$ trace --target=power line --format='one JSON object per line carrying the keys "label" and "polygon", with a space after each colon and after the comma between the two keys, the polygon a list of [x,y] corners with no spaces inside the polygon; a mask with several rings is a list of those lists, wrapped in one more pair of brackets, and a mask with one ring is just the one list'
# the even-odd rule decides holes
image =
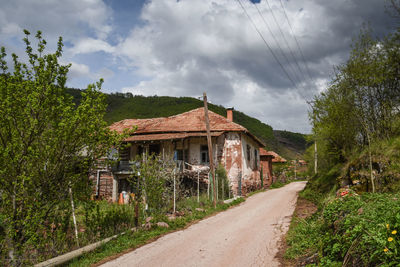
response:
{"label": "power line", "polygon": [[[286,60],[287,63],[290,68],[291,66],[290,62],[288,58],[284,52],[282,48],[279,44],[279,42],[275,36],[269,25],[266,21],[263,15],[256,4],[253,1],[253,4],[257,10],[265,25],[269,31],[276,44],[280,51],[282,55]],[[292,71],[295,75],[295,72],[292,68]],[[300,80],[299,80],[300,82],[302,81]],[[295,76],[297,79],[296,75]]]}
{"label": "power line", "polygon": [[282,2],[282,0],[280,0],[280,3],[287,21],[290,28],[291,32],[292,35],[295,40],[297,46],[303,60],[303,64],[305,65],[308,75],[311,81],[312,82],[313,82],[313,78],[312,77],[306,61],[300,45],[295,35],[289,19],[287,15],[286,11]]}
{"label": "power line", "polygon": [[271,7],[268,1],[269,0],[265,0],[271,12],[271,14],[276,24],[277,25],[281,35],[284,40],[285,43],[292,56],[294,60],[296,65],[300,71],[301,75],[303,75],[304,80],[305,78],[305,76],[301,69],[295,56],[292,49],[291,49],[285,36],[276,18],[272,8]]}
{"label": "power line", "polygon": [[274,58],[280,66],[287,77],[293,84],[295,88],[297,88],[296,84],[285,69],[279,60],[276,56],[272,49],[259,30],[254,22],[250,16],[247,12],[240,0],[237,0],[237,1],[240,5],[246,15],[261,38]]}

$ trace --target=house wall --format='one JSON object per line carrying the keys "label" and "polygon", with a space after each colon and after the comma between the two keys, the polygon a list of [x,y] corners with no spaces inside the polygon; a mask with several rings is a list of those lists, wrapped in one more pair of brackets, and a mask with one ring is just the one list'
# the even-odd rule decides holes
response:
{"label": "house wall", "polygon": [[[111,168],[107,167],[105,164],[104,159],[100,159],[97,163],[95,167],[90,171],[89,175],[89,179],[92,185],[92,195],[97,198],[102,199],[111,200],[112,196],[113,186],[113,181],[114,177],[112,171],[111,173]],[[97,175],[99,175],[99,185],[97,182]]]}
{"label": "house wall", "polygon": [[[207,138],[205,137],[193,137],[188,139],[189,151],[189,163],[196,166],[201,165],[201,156],[200,149],[202,145],[207,145]],[[218,157],[221,158],[221,154],[223,149],[223,144],[224,136],[217,137],[219,138],[212,137],[213,150],[214,154],[213,153],[214,164],[215,162],[217,168],[218,161]]]}
{"label": "house wall", "polygon": [[[257,153],[257,166],[255,163],[254,149],[258,151],[259,147],[257,143],[246,134],[237,132],[227,132],[218,137],[212,137],[215,167],[221,164],[226,168],[230,188],[234,196],[239,195],[239,180],[240,178],[242,189],[242,195],[250,191],[260,187],[261,183],[259,170],[260,166],[259,153]],[[147,147],[150,144],[160,144],[160,154],[167,158],[174,158],[174,150],[179,149],[188,150],[188,163],[195,166],[201,166],[201,156],[200,149],[201,145],[207,145],[207,137],[193,137],[182,140],[169,140],[150,143],[151,142],[144,142],[132,143],[130,147],[129,159],[133,161],[137,155],[139,146]],[[113,174],[111,170],[100,172],[100,178],[99,197],[105,199],[118,198],[118,194],[121,188],[118,188],[118,180],[125,178],[118,174]],[[97,175],[97,169],[90,174],[90,178],[94,185],[94,195],[96,191]],[[250,162],[247,158],[247,145],[250,145]]]}
{"label": "house wall", "polygon": [[261,166],[262,166],[264,183],[264,187],[268,187],[273,183],[272,168],[272,158],[267,156],[262,156],[260,160]]}
{"label": "house wall", "polygon": [[[245,194],[250,191],[253,191],[261,187],[260,170],[260,166],[259,145],[251,138],[245,134],[241,133],[241,137],[242,143],[241,141],[242,157],[242,193]],[[250,149],[250,160],[248,159],[247,152],[247,145]],[[255,155],[255,151],[257,152],[257,156]]]}
{"label": "house wall", "polygon": [[242,167],[242,142],[240,133],[233,132],[229,132],[224,134],[224,147],[222,155],[221,161],[224,165],[227,172],[227,176],[229,181],[230,188],[235,196],[238,195],[238,188]]}

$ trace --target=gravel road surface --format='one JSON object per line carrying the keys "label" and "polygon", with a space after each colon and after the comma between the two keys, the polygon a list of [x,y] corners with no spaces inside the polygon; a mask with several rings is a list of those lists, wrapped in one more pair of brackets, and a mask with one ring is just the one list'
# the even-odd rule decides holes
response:
{"label": "gravel road surface", "polygon": [[137,249],[101,266],[213,266],[280,266],[274,257],[278,250],[278,243],[282,235],[287,231],[295,206],[298,192],[304,188],[306,182],[293,182],[281,188],[269,190],[250,197],[243,203],[238,206],[201,221],[184,230],[169,234],[149,244]]}

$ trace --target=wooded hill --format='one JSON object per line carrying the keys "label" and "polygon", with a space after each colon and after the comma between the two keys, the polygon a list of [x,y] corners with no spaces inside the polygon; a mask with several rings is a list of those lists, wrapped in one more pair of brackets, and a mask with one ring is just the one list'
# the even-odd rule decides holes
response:
{"label": "wooded hill", "polygon": [[[151,96],[147,97],[138,95],[133,96],[131,93],[113,93],[111,94],[106,94],[108,106],[105,120],[110,124],[117,121],[129,118],[145,118],[166,117],[182,113],[203,106],[203,101],[194,98],[188,97]],[[234,110],[234,122],[243,126],[267,144],[267,149],[275,151],[288,159],[299,158],[304,153],[306,146],[305,134],[303,134],[286,131],[274,131],[271,126],[264,123],[239,111]],[[219,105],[209,104],[209,110],[226,117],[226,111],[225,107]],[[80,97],[80,89],[68,89],[69,93],[74,96],[75,101],[79,103]]]}

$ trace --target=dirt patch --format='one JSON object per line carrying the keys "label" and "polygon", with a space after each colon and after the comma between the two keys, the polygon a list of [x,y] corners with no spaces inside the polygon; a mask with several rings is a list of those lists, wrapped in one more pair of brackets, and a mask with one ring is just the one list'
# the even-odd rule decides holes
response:
{"label": "dirt patch", "polygon": [[[313,203],[312,202],[300,197],[298,197],[295,210],[293,215],[292,220],[297,217],[297,218],[301,218],[304,219],[309,217],[317,211],[317,206]],[[287,259],[284,256],[287,249],[288,248],[286,240],[286,235],[281,238],[281,239],[279,243],[279,249],[275,257],[279,262],[282,267],[302,266],[301,264],[302,260],[300,259],[295,260]]]}

